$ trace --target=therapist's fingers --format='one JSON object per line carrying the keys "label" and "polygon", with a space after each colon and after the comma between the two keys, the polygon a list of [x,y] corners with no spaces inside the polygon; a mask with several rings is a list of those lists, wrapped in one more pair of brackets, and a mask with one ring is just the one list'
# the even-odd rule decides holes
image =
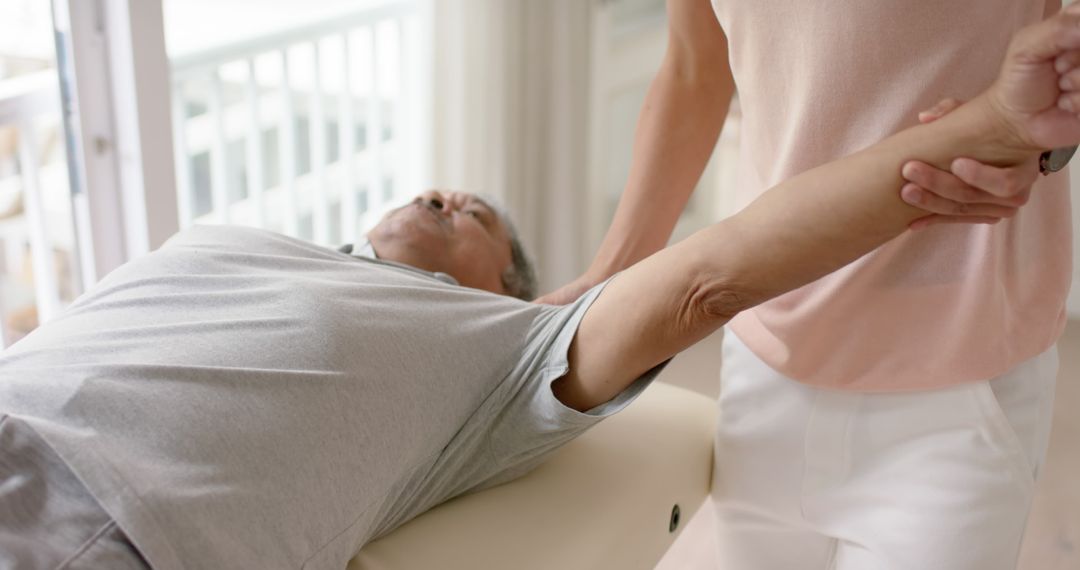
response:
{"label": "therapist's fingers", "polygon": [[924,124],[930,123],[948,114],[963,104],[963,102],[954,98],[947,98],[940,101],[930,108],[920,112],[917,119]]}
{"label": "therapist's fingers", "polygon": [[1056,58],[1054,64],[1056,73],[1064,74],[1075,68],[1080,67],[1080,50],[1073,50],[1062,54]]}
{"label": "therapist's fingers", "polygon": [[901,196],[904,202],[933,214],[973,218],[970,223],[982,223],[981,220],[985,218],[1001,219],[1014,217],[1019,207],[1008,206],[996,204],[963,202],[947,199],[914,184],[908,183],[901,188]]}
{"label": "therapist's fingers", "polygon": [[1067,52],[1059,56],[1055,61],[1055,69],[1060,75],[1058,83],[1061,93],[1056,105],[1061,109],[1071,113],[1080,114],[1080,49]]}
{"label": "therapist's fingers", "polygon": [[1075,91],[1080,89],[1080,67],[1077,67],[1068,72],[1063,74],[1059,80],[1059,86],[1062,91]]}
{"label": "therapist's fingers", "polygon": [[1073,4],[1052,17],[1021,29],[1012,39],[1006,57],[1006,68],[1011,64],[1028,65],[1034,63],[1054,61],[1063,53],[1080,49],[1080,4]]}
{"label": "therapist's fingers", "polygon": [[[1016,215],[1018,209],[1030,200],[1031,187],[1038,175],[1037,157],[1033,157],[1031,161],[1017,167],[1003,168],[986,165],[970,159],[957,159],[950,167],[951,171],[946,171],[920,161],[910,161],[903,166],[902,173],[908,183],[900,191],[905,202],[933,213],[913,222],[910,227],[916,230],[935,225],[964,223],[993,224]],[[946,98],[919,114],[919,123],[930,123],[948,114],[963,104],[961,100]]]}
{"label": "therapist's fingers", "polygon": [[957,158],[950,164],[950,171],[958,178],[969,185],[990,194],[1005,198],[1026,194],[1039,177],[1039,157],[1033,154],[1028,160],[1016,166],[1001,168],[984,164],[969,158]]}
{"label": "therapist's fingers", "polygon": [[1067,112],[1080,114],[1080,92],[1067,92],[1060,95],[1057,104],[1059,108]]}
{"label": "therapist's fingers", "polygon": [[952,173],[919,161],[910,161],[903,166],[902,175],[906,180],[943,198],[955,202],[989,204],[993,204],[1015,208],[1026,204],[1030,195],[1030,185],[1033,181],[1008,169],[999,169],[975,163],[990,170],[977,172],[981,178],[977,179],[985,188],[976,187]]}

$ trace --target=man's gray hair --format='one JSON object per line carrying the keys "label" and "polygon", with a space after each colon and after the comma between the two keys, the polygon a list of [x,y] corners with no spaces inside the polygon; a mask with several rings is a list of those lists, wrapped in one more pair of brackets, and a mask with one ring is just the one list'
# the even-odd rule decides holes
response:
{"label": "man's gray hair", "polygon": [[534,265],[519,237],[515,225],[505,208],[491,196],[483,195],[477,197],[494,211],[510,237],[512,263],[502,274],[501,279],[503,287],[508,294],[521,300],[530,301],[534,299],[538,292],[538,282]]}

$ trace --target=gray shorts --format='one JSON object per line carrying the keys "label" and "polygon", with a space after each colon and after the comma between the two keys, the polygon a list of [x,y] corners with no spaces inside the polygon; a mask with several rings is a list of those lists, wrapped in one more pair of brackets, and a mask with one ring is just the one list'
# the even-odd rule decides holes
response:
{"label": "gray shorts", "polygon": [[112,519],[101,507],[67,466],[37,434],[22,421],[0,414],[0,570],[19,569],[71,569],[145,570],[151,568]]}

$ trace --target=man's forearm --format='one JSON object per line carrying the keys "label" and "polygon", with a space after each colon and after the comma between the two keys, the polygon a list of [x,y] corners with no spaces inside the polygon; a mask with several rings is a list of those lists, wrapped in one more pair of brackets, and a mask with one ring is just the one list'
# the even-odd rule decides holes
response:
{"label": "man's forearm", "polygon": [[753,305],[817,279],[845,265],[905,231],[909,224],[927,213],[901,201],[899,194],[902,164],[916,158],[943,169],[960,154],[994,165],[1012,165],[1029,158],[1030,151],[1018,150],[1007,139],[980,98],[975,100],[938,122],[907,129],[863,151],[806,172],[777,185],[737,215],[692,237],[694,247],[718,252],[707,259],[714,264],[710,271],[733,286],[726,294],[729,302],[737,299],[736,311]]}

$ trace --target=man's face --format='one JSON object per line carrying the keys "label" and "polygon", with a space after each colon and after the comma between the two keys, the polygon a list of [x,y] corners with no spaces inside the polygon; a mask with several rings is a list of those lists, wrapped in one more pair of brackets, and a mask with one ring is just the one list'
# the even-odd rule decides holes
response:
{"label": "man's face", "polygon": [[502,284],[502,274],[512,263],[510,239],[508,232],[495,212],[483,201],[471,194],[460,192],[442,192],[433,190],[423,193],[407,205],[389,212],[367,236],[379,258],[407,264],[427,271],[448,273],[462,285],[502,294],[506,293]]}

